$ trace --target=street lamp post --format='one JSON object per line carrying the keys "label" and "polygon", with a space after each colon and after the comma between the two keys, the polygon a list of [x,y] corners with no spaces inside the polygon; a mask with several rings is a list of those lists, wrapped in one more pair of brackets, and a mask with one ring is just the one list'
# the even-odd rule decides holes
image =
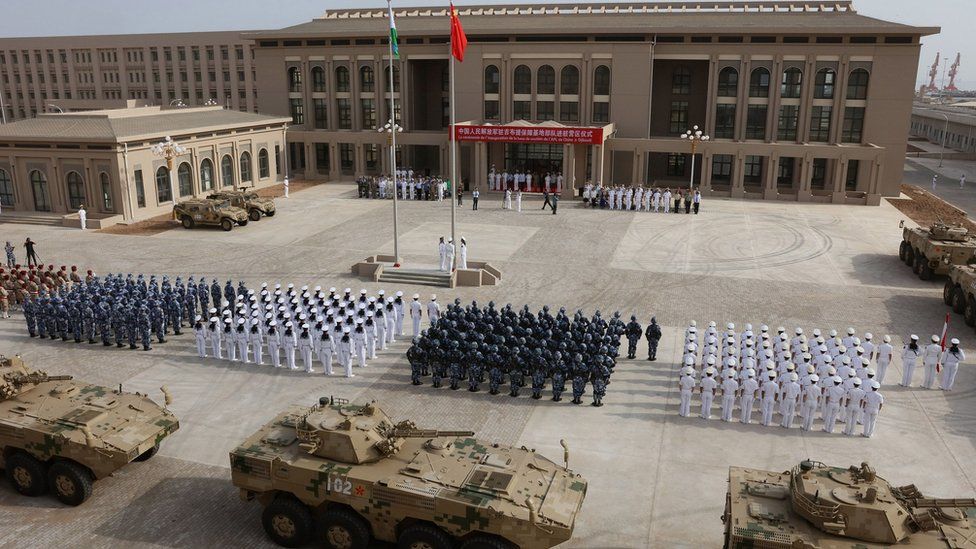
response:
{"label": "street lamp post", "polygon": [[377,129],[377,132],[387,134],[387,142],[390,148],[390,162],[393,185],[393,204],[394,256],[394,267],[400,268],[399,256],[398,235],[398,204],[397,193],[399,186],[396,174],[396,134],[403,132],[403,128],[390,118],[387,123]]}
{"label": "street lamp post", "polygon": [[186,153],[186,149],[176,142],[170,136],[166,136],[163,141],[152,146],[151,150],[154,155],[164,158],[166,162],[169,173],[169,180],[171,193],[171,197],[175,197],[174,188],[174,180],[173,159]]}
{"label": "street lamp post", "polygon": [[940,113],[945,119],[945,124],[942,141],[940,153],[940,158],[939,167],[941,168],[943,165],[943,159],[945,150],[948,131],[949,125],[949,116],[945,113]]}
{"label": "street lamp post", "polygon": [[697,125],[694,125],[692,130],[687,130],[685,133],[681,134],[681,139],[685,139],[691,143],[691,176],[689,184],[689,191],[693,191],[695,170],[695,155],[699,144],[710,140],[710,136],[704,135]]}

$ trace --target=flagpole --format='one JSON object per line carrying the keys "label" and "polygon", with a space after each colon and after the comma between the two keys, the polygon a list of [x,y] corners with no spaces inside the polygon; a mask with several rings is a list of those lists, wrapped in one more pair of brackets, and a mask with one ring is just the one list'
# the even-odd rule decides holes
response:
{"label": "flagpole", "polygon": [[451,158],[451,194],[455,196],[450,196],[451,204],[451,237],[455,252],[453,255],[452,268],[452,272],[456,270],[457,258],[459,252],[456,234],[456,196],[459,190],[459,184],[457,176],[457,171],[456,158],[457,154],[455,126],[456,122],[455,101],[455,58],[452,51],[450,54],[450,71],[449,75],[450,83],[450,136]]}
{"label": "flagpole", "polygon": [[[393,64],[394,62],[394,44],[395,36],[391,33],[389,41],[389,77],[391,140],[391,162],[393,185],[394,189],[393,196],[394,267],[400,267],[400,261],[398,241],[398,204],[397,193],[399,189],[399,181],[397,180],[396,157],[396,145],[397,123],[395,115],[395,88]],[[388,8],[390,16],[391,29],[393,24],[392,7],[392,0],[388,0]]]}

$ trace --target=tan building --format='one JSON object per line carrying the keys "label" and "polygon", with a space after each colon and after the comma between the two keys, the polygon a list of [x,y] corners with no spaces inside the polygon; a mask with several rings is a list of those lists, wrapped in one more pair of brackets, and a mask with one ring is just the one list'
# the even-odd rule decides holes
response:
{"label": "tan building", "polygon": [[976,153],[976,112],[970,107],[955,105],[947,105],[925,104],[919,103],[914,106],[911,119],[911,134],[925,138],[931,142],[940,145],[944,144],[947,151],[957,151],[965,153]]}
{"label": "tan building", "polygon": [[[174,201],[194,196],[204,196],[215,189],[266,186],[280,182],[284,177],[284,148],[287,119],[213,107],[163,108],[159,106],[61,114],[43,114],[31,119],[0,125],[0,201],[5,212],[33,212],[66,215],[85,205],[88,216],[95,226],[145,218],[171,211]],[[153,147],[168,136],[184,148],[184,153],[172,159],[172,171],[163,157],[153,153]]]}
{"label": "tan building", "polygon": [[[564,171],[572,193],[589,180],[610,184],[687,185],[691,176],[690,146],[678,136],[698,124],[712,139],[699,149],[695,184],[715,196],[878,204],[881,196],[897,196],[906,145],[921,38],[940,30],[902,25],[859,15],[848,0],[827,3],[733,2],[546,4],[460,7],[459,14],[470,42],[464,62],[456,67],[457,121],[474,126],[493,126],[509,136],[529,125],[528,137],[515,142],[475,141],[460,143],[461,176],[468,186],[486,188],[488,170]],[[397,98],[398,120],[406,131],[398,137],[400,163],[420,172],[447,173],[449,21],[445,8],[395,8],[401,58],[394,63],[394,86],[389,86],[388,21],[385,8],[331,10],[313,21],[279,30],[251,33],[262,111],[292,117],[288,150],[292,173],[310,178],[338,179],[388,170],[387,139],[375,129],[389,118],[389,93]],[[533,141],[534,129],[558,127],[568,136],[603,127],[605,134],[590,144],[552,139]]]}
{"label": "tan building", "polygon": [[125,100],[135,100],[148,105],[169,105],[180,101],[189,106],[200,106],[210,101],[228,108],[258,112],[258,102],[250,41],[242,38],[240,31],[220,32],[22,38],[0,38],[0,113],[9,121],[33,117],[40,113],[115,108],[123,106]]}

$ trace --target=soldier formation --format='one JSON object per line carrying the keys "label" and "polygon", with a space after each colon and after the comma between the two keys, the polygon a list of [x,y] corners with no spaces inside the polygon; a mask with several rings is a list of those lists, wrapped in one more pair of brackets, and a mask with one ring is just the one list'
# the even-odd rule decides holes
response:
{"label": "soldier formation", "polygon": [[22,309],[25,301],[36,300],[42,292],[46,295],[58,293],[62,288],[69,289],[73,285],[89,280],[94,276],[92,271],[88,271],[83,279],[76,266],[71,266],[70,272],[66,266],[61,266],[59,270],[55,270],[53,265],[48,265],[47,270],[40,266],[30,266],[25,268],[16,263],[11,251],[8,255],[9,272],[4,268],[0,267],[0,316],[7,319],[11,310]]}
{"label": "soldier formation", "polygon": [[929,344],[923,347],[919,346],[919,337],[913,333],[903,348],[901,357],[903,370],[902,381],[898,384],[904,387],[911,387],[914,373],[918,361],[922,360],[923,372],[923,381],[921,386],[926,389],[934,389],[938,383],[938,388],[944,391],[950,391],[953,387],[959,364],[965,360],[965,354],[959,347],[959,339],[951,338],[948,348],[944,348],[938,335],[932,335]]}
{"label": "soldier formation", "polygon": [[511,170],[496,171],[494,164],[488,172],[488,188],[493,191],[538,192],[553,193],[551,192],[561,193],[564,183],[564,177],[562,173],[554,170],[543,173],[535,173],[528,170],[518,168]]}
{"label": "soldier formation", "polygon": [[583,188],[583,198],[584,206],[613,210],[674,213],[699,213],[701,201],[701,195],[699,189],[692,192],[686,189],[677,189],[672,193],[671,188],[646,188],[642,186],[624,186],[620,185],[609,187],[588,183]]}
{"label": "soldier formation", "polygon": [[[450,183],[441,177],[416,175],[411,168],[397,170],[397,198],[403,200],[426,200],[424,201],[450,199]],[[368,176],[357,178],[358,198],[392,199],[395,185],[392,178],[388,175],[378,177]]]}
{"label": "soldier formation", "polygon": [[592,406],[601,406],[615,365],[621,338],[627,328],[617,312],[607,321],[598,310],[589,318],[579,310],[571,317],[561,308],[554,317],[547,306],[534,315],[527,305],[518,311],[507,305],[499,309],[491,302],[483,308],[474,301],[468,306],[462,306],[459,299],[442,312],[438,309],[432,316],[429,311],[430,327],[415,338],[407,354],[411,369],[411,383],[420,385],[424,376],[431,375],[433,387],[440,388],[445,380],[454,391],[466,384],[469,391],[477,392],[486,381],[491,395],[499,394],[507,379],[509,396],[517,397],[529,381],[532,399],[540,399],[548,383],[553,401],[560,402],[569,382],[574,404],[581,404],[588,384],[592,385]]}

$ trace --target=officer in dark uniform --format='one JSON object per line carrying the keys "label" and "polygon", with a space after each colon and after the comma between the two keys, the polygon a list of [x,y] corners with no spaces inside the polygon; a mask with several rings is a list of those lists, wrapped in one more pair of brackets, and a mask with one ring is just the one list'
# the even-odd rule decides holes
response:
{"label": "officer in dark uniform", "polygon": [[645,336],[647,340],[648,348],[648,361],[655,361],[656,357],[657,347],[662,335],[660,327],[656,322],[655,317],[652,317],[650,323],[647,327],[645,332]]}
{"label": "officer in dark uniform", "polygon": [[628,342],[628,350],[627,359],[634,359],[636,356],[638,342],[642,335],[642,326],[636,321],[636,316],[632,315],[629,322],[626,326],[626,335]]}

